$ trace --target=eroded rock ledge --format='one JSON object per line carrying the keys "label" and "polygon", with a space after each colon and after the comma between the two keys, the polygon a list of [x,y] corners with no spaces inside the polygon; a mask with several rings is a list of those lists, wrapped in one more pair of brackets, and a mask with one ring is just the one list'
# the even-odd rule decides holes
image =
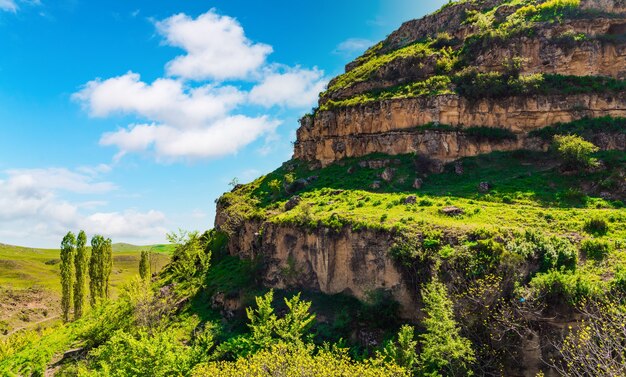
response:
{"label": "eroded rock ledge", "polygon": [[[495,151],[508,151],[522,148],[533,149],[542,149],[546,146],[527,139],[528,132],[557,123],[566,123],[586,117],[599,117],[603,116],[626,117],[626,94],[600,94],[512,97],[496,101],[488,99],[471,101],[457,95],[448,95],[380,101],[362,105],[318,112],[314,117],[303,117],[294,150],[294,158],[318,162],[325,166],[341,158],[363,156],[377,151],[390,154],[423,153],[432,158],[448,161],[460,158]],[[459,132],[442,132],[435,130],[422,131],[418,127],[431,124],[440,124],[463,128],[474,127],[489,127],[505,129],[517,134],[517,140],[494,141],[486,140],[476,140]]]}

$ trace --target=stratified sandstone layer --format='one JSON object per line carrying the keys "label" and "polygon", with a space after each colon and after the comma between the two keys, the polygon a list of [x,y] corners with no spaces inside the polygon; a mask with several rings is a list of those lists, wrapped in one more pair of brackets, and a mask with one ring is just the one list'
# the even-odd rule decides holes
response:
{"label": "stratified sandstone layer", "polygon": [[[449,95],[391,100],[319,112],[313,117],[304,117],[298,130],[298,140],[295,146],[294,157],[310,161],[319,161],[323,166],[345,157],[357,157],[377,152],[390,154],[419,153],[444,161],[495,151],[507,151],[534,146],[525,141],[529,132],[552,124],[568,122],[586,117],[610,116],[615,117],[626,117],[626,95],[604,94],[520,97],[514,97],[497,100],[489,99],[470,101],[457,95]],[[518,135],[517,141],[500,141],[478,140],[464,136],[462,132],[450,132],[428,129],[420,130],[421,125],[442,124],[464,128],[480,126],[507,129]]]}

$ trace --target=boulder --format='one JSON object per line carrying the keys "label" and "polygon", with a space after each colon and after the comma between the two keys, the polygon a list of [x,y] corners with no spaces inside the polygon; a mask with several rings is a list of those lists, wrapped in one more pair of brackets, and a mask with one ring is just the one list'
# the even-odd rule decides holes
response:
{"label": "boulder", "polygon": [[395,173],[396,169],[391,168],[387,167],[388,168],[385,168],[381,175],[381,177],[384,181],[388,182],[392,181],[395,175]]}
{"label": "boulder", "polygon": [[381,186],[381,182],[379,181],[375,181],[369,186],[373,189],[379,189]]}
{"label": "boulder", "polygon": [[447,206],[443,208],[442,207],[441,211],[444,215],[451,216],[457,216],[463,214],[464,212],[462,209],[455,206]]}
{"label": "boulder", "polygon": [[478,186],[478,191],[482,193],[486,193],[490,191],[491,187],[491,184],[488,182],[480,182]]}
{"label": "boulder", "polygon": [[310,182],[306,179],[300,178],[285,187],[285,191],[289,194],[292,194],[305,188],[309,183]]}
{"label": "boulder", "polygon": [[463,163],[460,161],[456,161],[454,165],[454,170],[457,175],[462,175],[464,172]]}
{"label": "boulder", "polygon": [[420,178],[415,178],[412,187],[415,189],[421,189],[422,185],[423,185],[423,180]]}
{"label": "boulder", "polygon": [[404,204],[415,204],[416,202],[417,197],[414,195],[408,195],[404,200]]}
{"label": "boulder", "polygon": [[296,195],[292,197],[285,203],[285,210],[288,211],[296,207],[301,201],[301,197],[297,195]]}

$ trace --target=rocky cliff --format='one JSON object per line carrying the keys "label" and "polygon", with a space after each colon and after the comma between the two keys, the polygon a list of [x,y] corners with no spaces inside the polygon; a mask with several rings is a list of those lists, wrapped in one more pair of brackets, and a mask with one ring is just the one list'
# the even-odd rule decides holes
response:
{"label": "rocky cliff", "polygon": [[[292,159],[277,170],[246,185],[239,185],[218,200],[215,228],[228,236],[228,253],[259,263],[259,281],[267,287],[349,295],[367,303],[375,292],[387,292],[389,301],[398,302],[401,320],[414,322],[424,317],[421,288],[436,275],[447,284],[462,331],[477,348],[481,375],[535,376],[540,370],[555,375],[546,362],[556,354],[553,342],[581,317],[573,306],[600,292],[614,292],[625,266],[617,256],[597,264],[583,253],[583,242],[598,235],[585,227],[590,218],[610,216],[609,231],[603,235],[614,250],[626,251],[620,238],[626,236],[623,203],[626,199],[626,5],[623,0],[558,0],[536,1],[478,0],[452,3],[430,16],[408,22],[353,62],[320,95],[318,108],[301,119]],[[563,170],[549,150],[554,134],[579,134],[600,148],[603,161],[580,174]],[[545,260],[557,258],[548,268]]]}
{"label": "rocky cliff", "polygon": [[[521,2],[493,1],[470,1],[451,5],[433,15],[406,23],[384,41],[372,47],[362,56],[346,66],[346,72],[331,81],[326,92],[320,94],[319,109],[301,120],[293,157],[325,164],[347,157],[357,157],[376,152],[396,154],[421,153],[445,161],[497,150],[506,150],[537,145],[525,142],[530,131],[586,117],[623,117],[626,113],[626,87],[623,80],[626,76],[626,15],[623,1],[571,1],[565,5],[547,1],[534,6]],[[443,125],[458,127],[487,127],[504,129],[517,134],[517,142],[485,141],[474,143],[460,133],[419,131],[421,126]]]}

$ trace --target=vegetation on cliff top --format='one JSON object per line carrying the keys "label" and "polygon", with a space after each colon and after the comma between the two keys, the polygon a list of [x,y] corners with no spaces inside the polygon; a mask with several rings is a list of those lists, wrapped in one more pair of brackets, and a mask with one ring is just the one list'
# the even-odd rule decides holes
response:
{"label": "vegetation on cliff top", "polygon": [[434,76],[422,81],[373,91],[356,95],[347,99],[335,100],[329,100],[319,107],[319,110],[330,110],[336,108],[354,106],[384,100],[433,96],[455,93],[469,100],[489,99],[543,95],[570,95],[600,93],[623,94],[626,90],[626,81],[607,77],[591,76],[569,76],[550,74],[519,75],[519,73],[480,73],[474,70],[469,70],[450,76]]}
{"label": "vegetation on cliff top", "polygon": [[[475,58],[495,46],[505,46],[511,38],[518,36],[533,37],[538,26],[548,23],[560,23],[567,19],[598,16],[597,11],[580,8],[580,0],[551,0],[540,2],[525,0],[503,1],[495,7],[484,9],[478,6],[466,12],[463,23],[465,27],[472,26],[470,33],[460,40],[446,32],[424,37],[392,50],[385,48],[385,42],[378,43],[356,60],[346,72],[331,81],[326,92],[320,94],[320,109],[324,110],[382,100],[444,94],[456,92],[469,98],[498,98],[502,96],[552,94],[574,94],[611,91],[622,92],[625,86],[623,82],[602,77],[583,77],[548,75],[519,75],[519,71],[524,63],[523,57],[514,57],[517,75],[510,75],[510,63],[504,62],[501,73],[477,73]],[[565,51],[592,39],[600,39],[605,42],[619,42],[615,37],[601,35],[589,36],[583,33],[565,33],[553,36],[551,41]],[[423,77],[407,82],[406,78],[388,76],[394,71],[395,61],[406,60],[423,71]],[[380,82],[353,93],[348,97],[341,92],[357,84],[368,81]]]}

